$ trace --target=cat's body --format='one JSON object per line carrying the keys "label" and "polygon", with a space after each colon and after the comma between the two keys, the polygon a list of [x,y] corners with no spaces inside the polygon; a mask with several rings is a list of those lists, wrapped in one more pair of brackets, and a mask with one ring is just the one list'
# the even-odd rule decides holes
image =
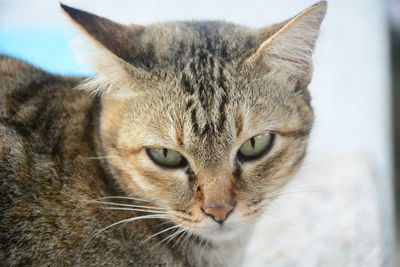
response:
{"label": "cat's body", "polygon": [[[178,251],[183,248],[177,244],[173,249],[159,244],[154,250],[147,249],[163,239],[167,235],[161,235],[141,244],[146,237],[161,230],[158,226],[161,222],[149,220],[132,222],[117,228],[111,228],[91,241],[90,238],[99,230],[117,221],[131,217],[135,213],[124,214],[110,210],[106,212],[93,205],[87,205],[84,201],[108,196],[123,195],[104,166],[104,161],[95,158],[101,155],[98,132],[98,115],[101,109],[100,99],[91,97],[87,93],[73,89],[83,79],[52,75],[13,58],[0,56],[1,98],[1,112],[0,153],[2,162],[0,172],[2,176],[0,187],[2,193],[0,197],[2,214],[0,218],[1,232],[0,246],[3,253],[0,263],[5,266],[18,264],[36,266],[44,262],[52,262],[67,266],[76,265],[80,255],[80,264],[94,266],[115,264],[119,266],[135,265],[139,266],[165,264],[188,266],[187,259]],[[93,253],[96,257],[87,256]],[[198,241],[200,246],[206,245]],[[186,242],[185,246],[192,245]]]}
{"label": "cat's body", "polygon": [[[262,32],[222,22],[198,22],[162,24],[143,29],[133,25],[128,29],[83,12],[64,7],[68,15],[112,55],[96,59],[98,78],[86,84],[102,96],[93,96],[88,92],[74,89],[84,78],[55,76],[12,58],[0,55],[0,265],[81,265],[152,266],[159,265],[182,266],[240,266],[254,219],[279,189],[287,183],[299,166],[305,153],[306,142],[312,123],[312,113],[306,88],[311,76],[311,69],[303,54],[300,61],[279,57],[276,63],[272,52],[270,64],[260,66],[257,62],[264,59],[265,40],[278,39],[274,34],[287,31],[283,24],[268,28]],[[264,133],[266,124],[271,140],[260,136],[271,143],[260,156],[263,164],[236,159],[237,149],[250,137],[254,150],[253,136]],[[186,158],[173,168],[153,164],[151,147],[165,147],[163,156],[175,149]],[[324,3],[292,20],[296,23],[316,10],[317,32],[325,10]],[[293,65],[286,76],[279,71],[271,72],[283,59]],[[95,30],[100,24],[103,30],[109,27],[120,33],[111,40]],[[141,202],[124,199],[101,199],[109,196],[125,196],[145,199]],[[137,46],[126,44],[127,37],[141,40]],[[109,210],[101,207],[129,208],[134,210]],[[264,68],[273,74],[260,75]],[[129,218],[139,219],[115,224]],[[256,126],[254,132],[246,133]]]}

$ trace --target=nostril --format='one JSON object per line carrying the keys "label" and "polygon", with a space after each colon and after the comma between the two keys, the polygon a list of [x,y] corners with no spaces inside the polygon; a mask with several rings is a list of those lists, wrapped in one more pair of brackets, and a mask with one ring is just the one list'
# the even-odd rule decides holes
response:
{"label": "nostril", "polygon": [[225,205],[213,206],[208,206],[206,205],[201,208],[206,215],[207,215],[220,224],[222,224],[228,217],[232,212],[234,209],[236,203],[234,202],[230,202]]}

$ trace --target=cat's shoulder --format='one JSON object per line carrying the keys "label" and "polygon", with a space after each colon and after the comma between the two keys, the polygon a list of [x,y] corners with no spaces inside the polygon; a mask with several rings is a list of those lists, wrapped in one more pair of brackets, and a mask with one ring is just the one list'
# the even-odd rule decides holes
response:
{"label": "cat's shoulder", "polygon": [[35,91],[39,91],[38,89],[51,85],[58,85],[75,86],[83,79],[79,77],[68,77],[52,74],[42,70],[35,66],[13,57],[0,54],[0,98],[12,92],[18,91],[22,92]]}
{"label": "cat's shoulder", "polygon": [[22,71],[26,71],[29,69],[33,69],[33,67],[26,63],[18,59],[6,55],[0,54],[0,73],[1,81],[3,82],[5,78],[9,77],[13,77],[14,75],[19,73]]}
{"label": "cat's shoulder", "polygon": [[[75,107],[77,103],[82,103],[81,107],[91,102],[91,97],[84,92],[73,89],[84,79],[83,77],[65,76],[58,75],[47,72],[21,60],[8,56],[0,54],[0,119],[7,119],[27,121],[34,118],[38,120],[50,112],[52,116],[57,115],[53,112],[59,111],[60,112],[64,111],[68,113],[72,106]],[[31,117],[36,114],[41,116]]]}
{"label": "cat's shoulder", "polygon": [[9,93],[22,88],[36,81],[36,80],[45,78],[47,76],[45,72],[36,67],[21,60],[5,55],[0,55],[0,96],[6,95]]}
{"label": "cat's shoulder", "polygon": [[[80,114],[85,113],[93,101],[92,98],[83,92],[74,89],[83,78],[81,77],[71,77],[52,74],[42,70],[32,65],[8,56],[0,55],[0,141],[4,141],[3,144],[12,143],[16,142],[15,138],[22,138],[31,144],[35,139],[35,144],[44,140],[51,140],[55,141],[61,138],[64,131],[65,125],[75,125],[70,122],[83,123]],[[81,125],[76,125],[77,131],[83,131]]]}

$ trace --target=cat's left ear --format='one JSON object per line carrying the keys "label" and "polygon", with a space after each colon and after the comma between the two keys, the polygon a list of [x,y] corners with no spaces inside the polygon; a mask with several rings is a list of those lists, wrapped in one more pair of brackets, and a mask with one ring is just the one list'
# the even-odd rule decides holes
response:
{"label": "cat's left ear", "polygon": [[275,33],[267,35],[261,30],[260,36],[268,36],[266,40],[262,41],[257,51],[248,58],[245,63],[263,72],[267,73],[272,72],[273,76],[295,82],[297,87],[303,88],[310,82],[312,74],[312,55],[316,41],[318,36],[321,23],[326,13],[327,3],[323,1],[312,6],[293,18],[283,23],[266,29],[270,30],[274,28]]}

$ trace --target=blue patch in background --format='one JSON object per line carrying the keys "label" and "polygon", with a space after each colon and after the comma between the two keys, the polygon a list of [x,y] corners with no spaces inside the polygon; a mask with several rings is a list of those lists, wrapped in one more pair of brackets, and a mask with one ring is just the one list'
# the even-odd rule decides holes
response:
{"label": "blue patch in background", "polygon": [[73,37],[73,33],[60,29],[44,28],[12,27],[4,28],[4,25],[0,29],[0,53],[12,56],[23,60],[49,72],[57,74],[70,75],[87,75],[87,70],[85,73],[82,67],[77,63],[69,46],[69,42]]}

